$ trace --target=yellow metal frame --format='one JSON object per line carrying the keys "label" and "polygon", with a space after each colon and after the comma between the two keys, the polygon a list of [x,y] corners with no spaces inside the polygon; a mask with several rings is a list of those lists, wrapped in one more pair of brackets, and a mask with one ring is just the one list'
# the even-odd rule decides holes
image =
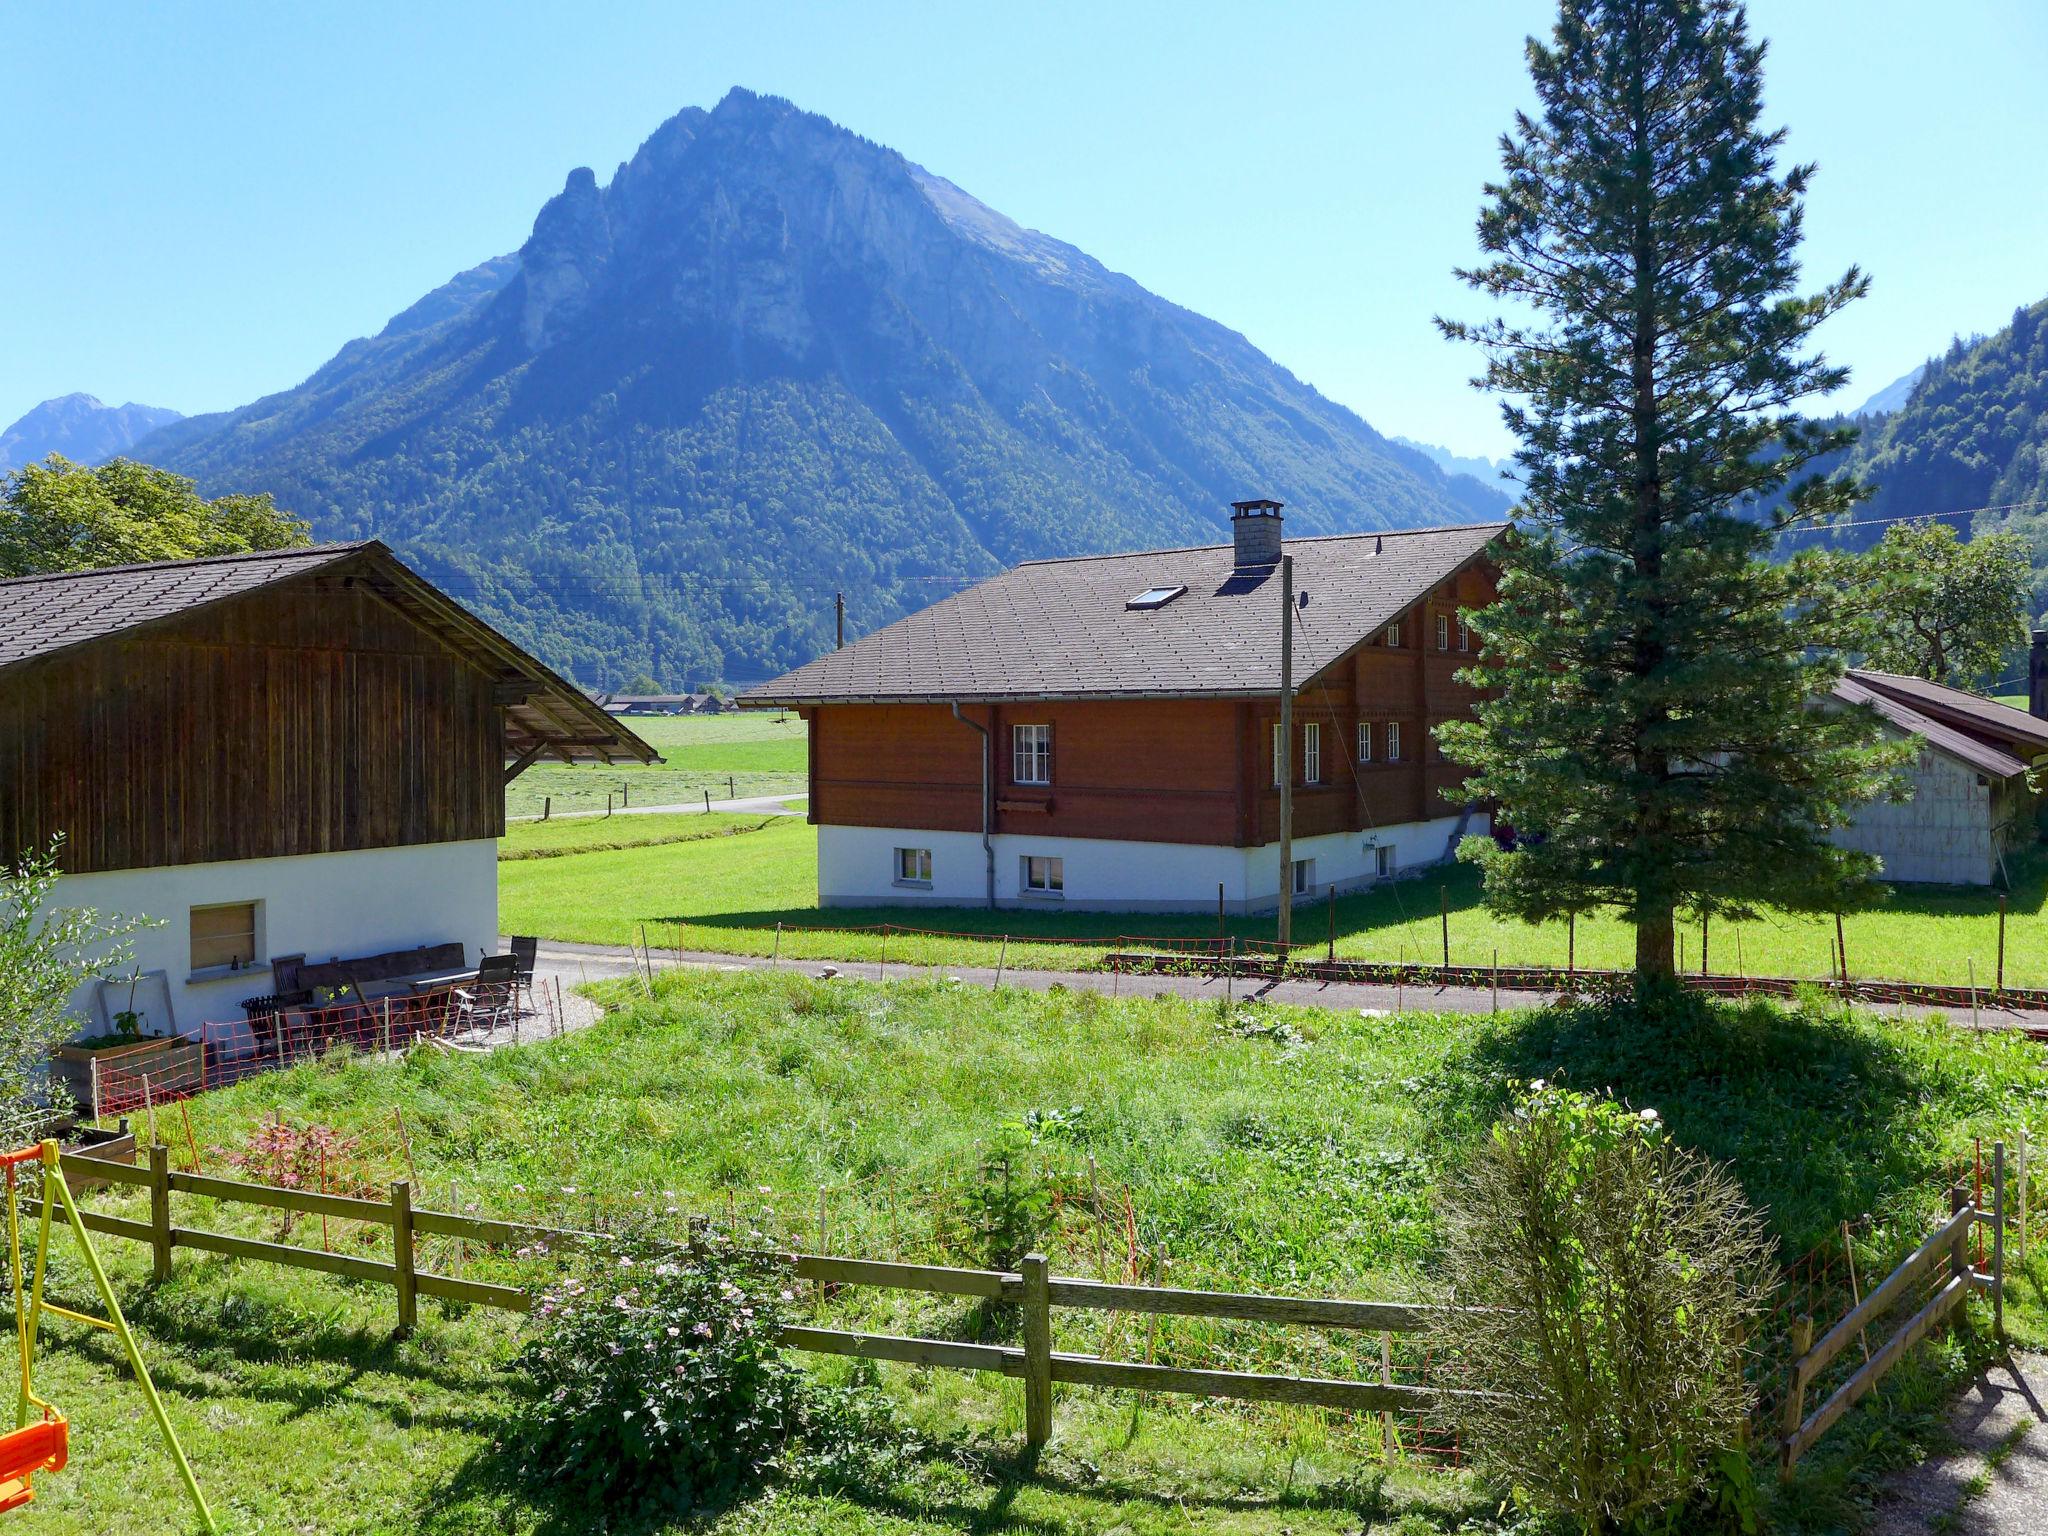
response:
{"label": "yellow metal frame", "polygon": [[[63,1175],[58,1144],[53,1139],[41,1142],[38,1159],[43,1173],[36,1255],[28,1305],[22,1306],[20,1222],[14,1167],[8,1169],[6,1222],[20,1359],[17,1428],[26,1427],[31,1406],[53,1416],[58,1411],[32,1391],[31,1363],[45,1313],[117,1334],[151,1413],[207,1533],[219,1530],[168,1416]],[[44,1288],[55,1207],[61,1205],[107,1314],[104,1319],[65,1308],[45,1299]]]}

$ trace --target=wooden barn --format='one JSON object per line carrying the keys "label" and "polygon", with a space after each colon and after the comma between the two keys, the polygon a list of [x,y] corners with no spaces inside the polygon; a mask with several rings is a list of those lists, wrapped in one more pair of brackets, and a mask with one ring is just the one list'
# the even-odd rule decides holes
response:
{"label": "wooden barn", "polygon": [[41,848],[63,835],[60,904],[155,920],[134,942],[160,1031],[238,1015],[239,999],[266,992],[270,957],[292,954],[324,959],[459,941],[468,953],[497,948],[496,839],[503,834],[505,783],[534,760],[651,761],[655,752],[575,688],[404,566],[381,543],[369,542],[0,580],[0,856]]}
{"label": "wooden barn", "polygon": [[742,706],[796,708],[810,723],[810,819],[819,826],[819,901],[832,905],[930,903],[1146,910],[1203,909],[1275,907],[1280,899],[1278,782],[1283,548],[1294,568],[1291,884],[1295,898],[1352,888],[1446,858],[1460,835],[1487,829],[1484,811],[1458,802],[1463,772],[1440,757],[1435,726],[1468,715],[1477,696],[1457,675],[1476,660],[1462,615],[1494,599],[1497,569],[1490,550],[1506,523],[1285,541],[1278,502],[1236,503],[1231,544],[1023,564],[744,694]]}

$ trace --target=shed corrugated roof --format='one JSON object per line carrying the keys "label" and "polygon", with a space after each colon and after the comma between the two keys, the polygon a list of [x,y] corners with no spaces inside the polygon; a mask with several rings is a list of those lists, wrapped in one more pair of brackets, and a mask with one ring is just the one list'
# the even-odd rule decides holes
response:
{"label": "shed corrugated roof", "polygon": [[2009,744],[2017,752],[2031,757],[2048,751],[2048,721],[1970,691],[1916,677],[1858,668],[1847,674],[1874,692],[1886,695],[1971,733],[1989,736]]}
{"label": "shed corrugated roof", "polygon": [[[1279,567],[1236,571],[1231,544],[1024,563],[743,694],[740,702],[758,704],[842,702],[1257,695],[1278,690],[1280,670]],[[1296,592],[1308,596],[1295,625],[1295,677],[1306,682],[1483,551],[1511,525],[1500,523],[1290,540]],[[1187,591],[1158,608],[1129,609],[1128,600],[1149,588],[1186,586]]]}
{"label": "shed corrugated roof", "polygon": [[1892,725],[1927,742],[1931,746],[1987,774],[2002,779],[2028,771],[2028,763],[2006,751],[1976,739],[1891,695],[1866,685],[1861,672],[1852,670],[1834,685],[1833,696],[1849,704],[1869,704]]}

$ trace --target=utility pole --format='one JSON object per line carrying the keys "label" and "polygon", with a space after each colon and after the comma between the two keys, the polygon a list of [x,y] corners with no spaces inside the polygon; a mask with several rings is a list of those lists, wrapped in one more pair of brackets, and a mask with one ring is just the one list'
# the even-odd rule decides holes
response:
{"label": "utility pole", "polygon": [[844,622],[845,614],[843,592],[835,592],[835,610],[836,648],[844,648]]}
{"label": "utility pole", "polygon": [[1292,555],[1282,554],[1280,565],[1282,602],[1280,716],[1276,773],[1279,780],[1279,900],[1276,935],[1283,965],[1290,945],[1293,889],[1292,816],[1292,731],[1293,727],[1292,662],[1294,612]]}

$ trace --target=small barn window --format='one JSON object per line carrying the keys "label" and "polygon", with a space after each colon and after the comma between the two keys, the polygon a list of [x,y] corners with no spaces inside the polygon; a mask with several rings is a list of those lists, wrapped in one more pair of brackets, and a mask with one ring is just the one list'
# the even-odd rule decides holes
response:
{"label": "small barn window", "polygon": [[1400,619],[1396,619],[1387,626],[1384,637],[1386,646],[1398,648],[1402,643]]}
{"label": "small barn window", "polygon": [[932,879],[932,867],[931,850],[922,848],[896,848],[895,853],[895,884],[929,886]]}
{"label": "small barn window", "polygon": [[1390,762],[1402,761],[1402,730],[1400,721],[1391,721],[1386,724],[1386,759]]}
{"label": "small barn window", "polygon": [[1436,617],[1436,648],[1440,651],[1448,651],[1450,647],[1449,626],[1449,616],[1439,613]]}
{"label": "small barn window", "polygon": [[1019,784],[1046,785],[1051,784],[1051,726],[1045,723],[1013,726],[1013,781]]}
{"label": "small barn window", "polygon": [[1022,859],[1023,888],[1027,893],[1045,895],[1061,895],[1064,889],[1063,859],[1059,857],[1026,856]]}
{"label": "small barn window", "polygon": [[1457,619],[1458,651],[1463,652],[1470,652],[1470,634],[1469,625],[1462,615]]}
{"label": "small barn window", "polygon": [[1284,767],[1285,741],[1281,725],[1275,723],[1272,727],[1272,782],[1276,788],[1282,785],[1285,775]]}
{"label": "small barn window", "polygon": [[1370,721],[1360,721],[1358,725],[1358,736],[1357,755],[1359,763],[1371,763],[1374,759],[1373,726]]}
{"label": "small barn window", "polygon": [[190,964],[194,972],[212,969],[246,967],[254,963],[256,956],[257,904],[252,902],[193,907],[190,913]]}
{"label": "small barn window", "polygon": [[1321,782],[1320,762],[1320,727],[1318,723],[1310,722],[1304,724],[1302,730],[1303,755],[1302,760],[1302,780],[1304,784],[1316,784]]}

